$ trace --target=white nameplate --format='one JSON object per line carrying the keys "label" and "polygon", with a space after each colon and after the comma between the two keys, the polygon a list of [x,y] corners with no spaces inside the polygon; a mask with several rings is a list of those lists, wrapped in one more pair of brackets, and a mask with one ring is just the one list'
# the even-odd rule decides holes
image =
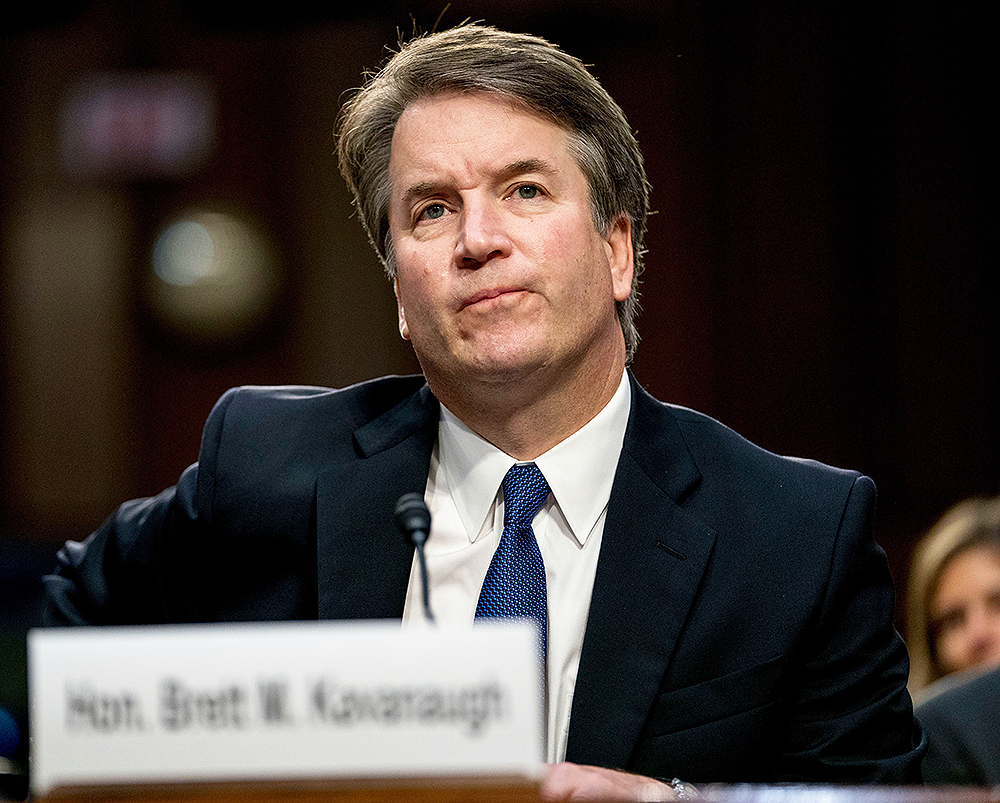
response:
{"label": "white nameplate", "polygon": [[533,630],[529,625],[489,623],[459,630],[443,628],[401,629],[399,623],[298,623],[43,629],[29,633],[31,792],[40,796],[59,786],[211,781],[502,776],[536,779],[542,769],[542,725],[540,680]]}

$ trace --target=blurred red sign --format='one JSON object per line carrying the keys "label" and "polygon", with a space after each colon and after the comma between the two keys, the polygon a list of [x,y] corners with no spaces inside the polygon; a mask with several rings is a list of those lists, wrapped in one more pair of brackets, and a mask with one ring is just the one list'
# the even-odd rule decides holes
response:
{"label": "blurred red sign", "polygon": [[188,173],[204,162],[214,148],[216,121],[214,96],[204,80],[190,73],[102,73],[84,79],[72,89],[61,112],[60,137],[64,164],[72,173],[112,175],[121,178],[171,177]]}

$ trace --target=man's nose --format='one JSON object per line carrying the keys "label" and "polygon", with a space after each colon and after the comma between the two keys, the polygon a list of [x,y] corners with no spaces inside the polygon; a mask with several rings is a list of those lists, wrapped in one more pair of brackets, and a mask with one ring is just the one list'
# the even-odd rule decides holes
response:
{"label": "man's nose", "polygon": [[459,235],[456,244],[456,258],[460,266],[476,268],[495,258],[501,258],[510,254],[511,242],[502,211],[493,202],[478,201],[467,201],[463,207]]}

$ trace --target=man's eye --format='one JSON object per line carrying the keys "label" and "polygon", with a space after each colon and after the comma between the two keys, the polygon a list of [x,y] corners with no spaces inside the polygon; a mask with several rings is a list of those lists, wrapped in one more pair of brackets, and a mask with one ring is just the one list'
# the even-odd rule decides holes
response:
{"label": "man's eye", "polygon": [[532,199],[537,197],[539,193],[538,187],[531,185],[520,185],[516,191],[519,197],[523,199]]}
{"label": "man's eye", "polygon": [[443,204],[435,203],[425,208],[421,214],[421,218],[430,219],[432,220],[441,218],[445,214],[446,210]]}

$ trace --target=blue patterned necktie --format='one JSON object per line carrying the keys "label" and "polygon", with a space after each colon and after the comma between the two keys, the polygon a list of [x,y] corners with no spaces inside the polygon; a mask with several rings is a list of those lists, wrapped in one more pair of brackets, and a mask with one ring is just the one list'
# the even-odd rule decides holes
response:
{"label": "blue patterned necktie", "polygon": [[531,526],[533,518],[549,494],[549,485],[535,464],[517,464],[510,469],[503,480],[504,506],[504,524],[501,538],[484,580],[476,611],[476,618],[493,617],[527,617],[537,621],[539,637],[539,655],[544,663],[546,652],[547,616],[545,570],[543,560]]}

